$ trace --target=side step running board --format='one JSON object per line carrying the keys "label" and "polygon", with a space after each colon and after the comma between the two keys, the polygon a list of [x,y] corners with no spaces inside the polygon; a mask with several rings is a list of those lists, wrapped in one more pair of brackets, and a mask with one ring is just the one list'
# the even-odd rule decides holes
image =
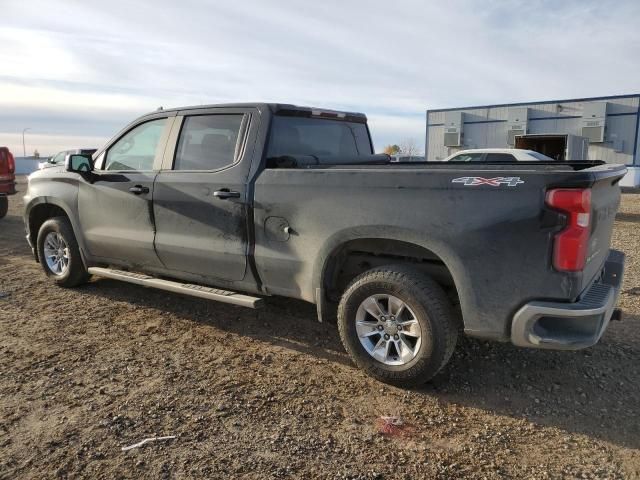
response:
{"label": "side step running board", "polygon": [[189,284],[166,280],[142,274],[113,269],[97,267],[89,267],[88,272],[93,275],[113,279],[144,286],[163,290],[232,304],[256,309],[263,307],[263,299],[234,292],[217,289],[199,285]]}

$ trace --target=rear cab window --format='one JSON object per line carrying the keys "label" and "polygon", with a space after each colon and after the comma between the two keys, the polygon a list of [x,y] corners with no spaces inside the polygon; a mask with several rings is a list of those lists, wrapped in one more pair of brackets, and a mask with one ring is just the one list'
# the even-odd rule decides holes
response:
{"label": "rear cab window", "polygon": [[273,120],[267,153],[267,158],[274,158],[286,156],[314,156],[319,158],[344,157],[351,157],[373,154],[368,130],[365,123],[329,119],[291,116],[280,116],[276,115]]}

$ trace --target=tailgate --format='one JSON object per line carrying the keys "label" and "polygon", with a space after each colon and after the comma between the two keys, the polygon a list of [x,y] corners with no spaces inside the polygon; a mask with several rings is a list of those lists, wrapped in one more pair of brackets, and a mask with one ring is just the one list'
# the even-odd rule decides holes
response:
{"label": "tailgate", "polygon": [[609,252],[615,217],[620,201],[621,192],[618,182],[627,171],[623,166],[602,165],[593,169],[595,181],[591,188],[591,228],[586,263],[583,273],[582,288],[586,288],[600,272]]}

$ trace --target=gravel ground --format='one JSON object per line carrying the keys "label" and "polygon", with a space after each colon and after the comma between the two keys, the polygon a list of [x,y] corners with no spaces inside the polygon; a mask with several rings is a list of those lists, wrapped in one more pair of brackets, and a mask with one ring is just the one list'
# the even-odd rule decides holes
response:
{"label": "gravel ground", "polygon": [[[446,372],[421,389],[407,391],[379,384],[355,368],[341,347],[335,326],[316,323],[314,306],[285,299],[269,299],[266,308],[259,312],[101,279],[73,291],[52,286],[32,258],[23,236],[20,194],[11,198],[10,215],[0,222],[0,478],[335,478],[339,479],[490,478],[640,478],[640,257],[639,253],[640,194],[625,194],[615,227],[614,246],[627,253],[627,269],[620,303],[626,314],[624,321],[612,323],[599,345],[582,352],[550,352],[518,349],[510,345],[462,339]],[[398,415],[406,422],[396,435],[379,434],[379,416]],[[176,435],[175,439],[152,443],[124,452],[120,448],[153,436]]]}

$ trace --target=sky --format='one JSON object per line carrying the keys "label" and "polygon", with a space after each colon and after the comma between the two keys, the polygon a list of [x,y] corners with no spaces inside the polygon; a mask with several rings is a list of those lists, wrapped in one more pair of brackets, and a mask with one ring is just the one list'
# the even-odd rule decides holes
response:
{"label": "sky", "polygon": [[22,156],[22,132],[24,128],[27,155],[36,149],[44,156],[66,148],[100,147],[131,120],[158,107],[256,101],[290,103],[366,113],[377,151],[389,143],[413,142],[420,148],[424,147],[426,109],[623,94],[640,92],[640,1],[574,0],[439,0],[333,0],[311,1],[277,0],[153,0],[0,0],[0,143]]}

